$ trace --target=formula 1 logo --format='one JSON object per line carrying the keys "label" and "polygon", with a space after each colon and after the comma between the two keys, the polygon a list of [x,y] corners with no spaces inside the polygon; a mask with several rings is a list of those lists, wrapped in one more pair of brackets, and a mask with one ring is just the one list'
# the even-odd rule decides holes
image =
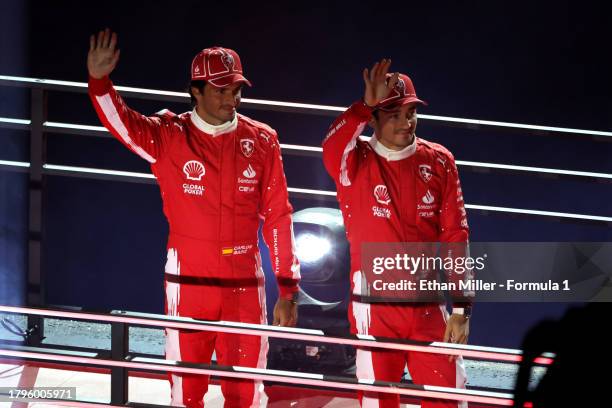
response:
{"label": "formula 1 logo", "polygon": [[377,185],[374,190],[374,195],[376,199],[377,202],[381,204],[387,205],[390,203],[391,199],[386,186],[384,185]]}
{"label": "formula 1 logo", "polygon": [[188,180],[201,181],[201,180],[205,173],[205,169],[204,164],[198,161],[193,160],[185,163],[183,167],[183,171],[185,175]]}
{"label": "formula 1 logo", "polygon": [[254,150],[254,143],[253,139],[242,139],[241,138],[240,143],[241,150],[245,157],[249,157],[253,154]]}
{"label": "formula 1 logo", "polygon": [[432,173],[431,166],[430,166],[426,164],[423,164],[419,165],[419,173],[422,178],[425,182],[429,182],[430,181],[432,177]]}

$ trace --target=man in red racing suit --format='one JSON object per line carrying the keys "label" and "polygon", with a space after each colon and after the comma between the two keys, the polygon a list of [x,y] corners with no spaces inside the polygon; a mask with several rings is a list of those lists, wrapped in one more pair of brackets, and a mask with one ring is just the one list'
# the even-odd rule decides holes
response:
{"label": "man in red racing suit", "polygon": [[[100,120],[111,133],[132,151],[149,162],[160,187],[164,211],[169,223],[168,253],[165,271],[166,313],[171,316],[183,316],[201,319],[267,324],[264,278],[258,246],[259,221],[263,218],[263,234],[270,251],[272,266],[279,284],[279,299],[274,312],[275,324],[294,326],[297,318],[296,298],[300,276],[299,265],[294,250],[291,212],[277,134],[272,128],[235,112],[240,100],[241,85],[249,83],[243,75],[239,57],[233,50],[217,47],[206,49],[197,55],[192,64],[192,97],[196,102],[195,110],[178,115],[165,111],[148,118],[129,108],[115,90],[108,76],[117,62],[116,35],[107,30],[92,37],[88,59],[90,96]],[[166,359],[210,364],[213,349],[220,365],[265,368],[268,345],[266,337],[227,334],[211,332],[166,329]],[[170,374],[172,406],[202,407],[209,379],[204,376]],[[261,382],[233,379],[221,379],[221,387],[226,407],[244,407],[259,406],[263,390]]]}
{"label": "man in red racing suit", "polygon": [[[457,170],[452,154],[442,146],[416,137],[416,105],[425,103],[417,98],[410,77],[400,74],[387,74],[391,60],[384,60],[364,72],[366,91],[364,99],[356,102],[332,124],[323,145],[323,158],[326,169],[336,183],[339,202],[350,242],[352,291],[353,297],[349,310],[349,318],[353,333],[368,335],[428,341],[448,341],[466,343],[468,331],[469,304],[462,304],[463,308],[454,308],[450,319],[443,303],[371,303],[358,301],[362,290],[362,242],[468,242],[468,228]],[[448,355],[359,348],[356,361],[358,378],[399,382],[406,364],[415,383],[456,388],[465,388],[466,379],[461,358],[449,359]],[[362,407],[399,407],[398,394],[366,393],[359,394]],[[423,399],[422,407],[458,407],[457,402]],[[377,133],[367,142],[358,138],[369,122]]]}

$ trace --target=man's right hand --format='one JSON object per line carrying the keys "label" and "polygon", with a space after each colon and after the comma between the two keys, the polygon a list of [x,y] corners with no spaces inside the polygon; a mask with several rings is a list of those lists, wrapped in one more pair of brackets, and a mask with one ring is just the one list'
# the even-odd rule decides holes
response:
{"label": "man's right hand", "polygon": [[115,49],[117,41],[117,36],[115,32],[111,33],[110,29],[107,29],[99,32],[97,36],[95,34],[90,36],[90,47],[87,60],[89,75],[94,78],[99,79],[109,75],[114,69],[119,59],[120,51]]}
{"label": "man's right hand", "polygon": [[398,80],[399,73],[394,73],[391,78],[387,81],[387,74],[391,63],[391,59],[384,59],[374,64],[370,71],[366,67],[363,71],[363,77],[365,84],[365,90],[364,101],[368,106],[373,107],[377,105],[381,101],[386,98],[389,93],[395,86]]}

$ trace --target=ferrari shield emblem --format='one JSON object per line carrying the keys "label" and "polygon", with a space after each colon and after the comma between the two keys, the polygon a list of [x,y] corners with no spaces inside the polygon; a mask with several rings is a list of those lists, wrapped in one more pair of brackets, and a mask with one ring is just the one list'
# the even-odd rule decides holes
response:
{"label": "ferrari shield emblem", "polygon": [[244,155],[244,156],[249,157],[253,154],[254,150],[254,143],[253,139],[242,139],[241,138],[240,143],[241,150]]}
{"label": "ferrari shield emblem", "polygon": [[420,166],[419,164],[419,171],[420,175],[425,182],[429,182],[431,180],[432,176],[431,166],[425,164],[421,164]]}

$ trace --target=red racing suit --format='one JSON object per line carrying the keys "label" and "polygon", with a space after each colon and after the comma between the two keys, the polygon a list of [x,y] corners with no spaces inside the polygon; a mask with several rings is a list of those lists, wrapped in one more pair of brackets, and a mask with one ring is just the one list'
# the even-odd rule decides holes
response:
{"label": "red racing suit", "polygon": [[[350,246],[352,291],[354,299],[349,308],[349,318],[353,333],[427,341],[442,341],[446,327],[447,311],[442,303],[366,303],[355,300],[361,293],[361,244],[365,242],[468,242],[468,228],[461,189],[453,156],[449,151],[440,145],[416,137],[411,145],[400,151],[391,151],[377,141],[374,135],[368,143],[358,138],[372,116],[372,110],[362,102],[356,102],[333,123],[323,143],[323,158],[326,169],[336,183],[338,201],[342,212]],[[466,379],[461,358],[451,363],[446,355],[372,349],[357,349],[357,378],[399,382],[406,364],[415,383],[456,388],[465,388]],[[399,407],[398,395],[389,394],[364,393],[359,396],[363,407]],[[456,407],[457,403],[429,400],[423,400],[422,407]]]}
{"label": "red racing suit", "polygon": [[[221,320],[260,324],[267,324],[264,278],[258,246],[258,225],[263,218],[263,236],[268,246],[281,297],[290,298],[297,292],[300,277],[299,264],[295,255],[291,213],[277,133],[267,125],[237,114],[233,121],[217,126],[206,123],[194,111],[178,115],[165,111],[150,117],[143,116],[126,105],[108,78],[98,79],[89,78],[89,93],[100,120],[111,133],[132,151],[149,162],[160,187],[164,212],[169,223],[168,254],[165,270],[166,313],[171,316],[182,316],[208,320]],[[209,363],[214,349],[219,364],[265,368],[268,345],[266,337],[222,334],[204,331],[181,331],[166,329],[166,358],[170,360]],[[169,375],[172,391],[172,405],[203,406],[203,398],[208,386],[208,377],[188,375]],[[220,382],[226,406],[237,407],[258,406],[264,385],[252,381],[228,379]]]}

